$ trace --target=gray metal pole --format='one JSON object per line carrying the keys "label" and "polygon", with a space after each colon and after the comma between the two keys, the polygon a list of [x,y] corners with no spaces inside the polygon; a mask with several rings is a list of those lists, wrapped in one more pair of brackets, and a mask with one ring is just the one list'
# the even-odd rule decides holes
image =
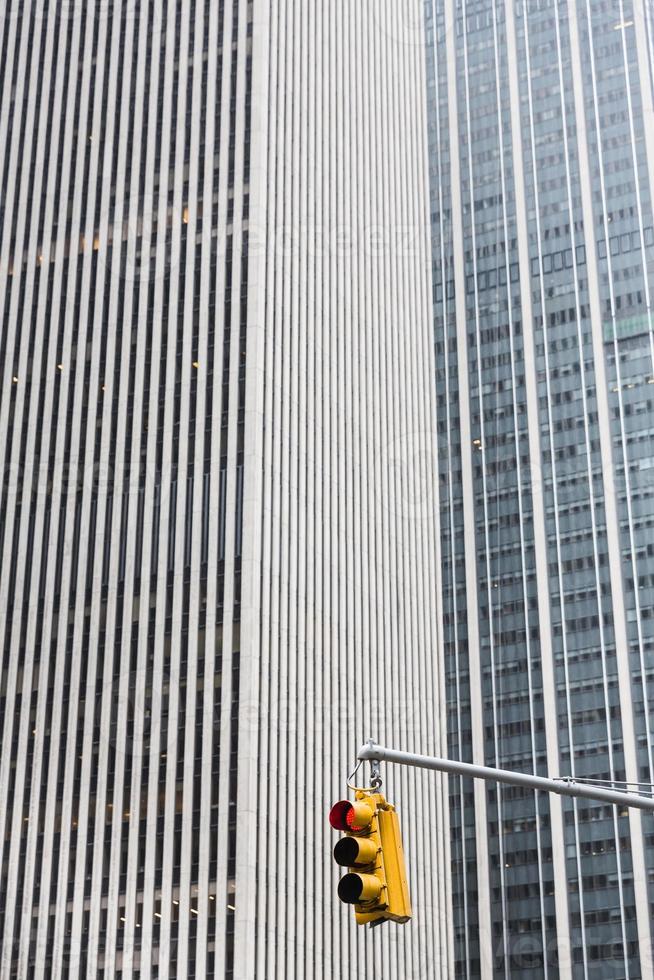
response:
{"label": "gray metal pole", "polygon": [[654,811],[654,798],[639,795],[632,793],[592,786],[576,782],[571,778],[548,778],[530,774],[492,768],[453,760],[424,756],[400,751],[378,745],[371,740],[359,749],[358,759],[365,761],[383,761],[431,770],[446,772],[451,774],[520,786],[531,789],[554,793],[564,796],[575,797],[622,806]]}

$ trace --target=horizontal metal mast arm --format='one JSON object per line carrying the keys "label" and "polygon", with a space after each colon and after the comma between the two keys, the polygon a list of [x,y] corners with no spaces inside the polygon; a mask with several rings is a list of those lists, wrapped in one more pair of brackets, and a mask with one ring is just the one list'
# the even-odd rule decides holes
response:
{"label": "horizontal metal mast arm", "polygon": [[371,741],[362,746],[358,754],[358,759],[364,761],[382,761],[448,773],[455,775],[492,781],[558,794],[563,796],[583,798],[599,802],[654,811],[654,798],[621,791],[586,785],[567,778],[556,779],[488,767],[447,759],[418,755],[380,746]]}

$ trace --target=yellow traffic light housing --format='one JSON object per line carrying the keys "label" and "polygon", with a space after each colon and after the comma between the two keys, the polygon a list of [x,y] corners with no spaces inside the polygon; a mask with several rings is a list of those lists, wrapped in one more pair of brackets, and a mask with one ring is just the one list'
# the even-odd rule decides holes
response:
{"label": "yellow traffic light housing", "polygon": [[348,868],[348,872],[338,883],[338,896],[344,903],[354,905],[357,925],[386,920],[404,923],[412,916],[398,817],[393,805],[388,803],[382,794],[357,789],[354,803],[344,800],[335,804],[330,813],[330,824],[334,829],[345,832],[347,836],[339,840],[334,847],[334,858],[339,866]]}

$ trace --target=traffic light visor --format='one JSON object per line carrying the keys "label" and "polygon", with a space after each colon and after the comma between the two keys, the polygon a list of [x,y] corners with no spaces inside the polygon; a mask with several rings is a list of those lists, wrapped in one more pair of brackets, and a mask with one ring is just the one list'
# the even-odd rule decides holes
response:
{"label": "traffic light visor", "polygon": [[359,832],[367,828],[373,818],[373,811],[367,804],[358,802],[353,804],[349,801],[345,800],[337,803],[331,808],[329,819],[331,826],[336,830],[346,832]]}
{"label": "traffic light visor", "polygon": [[349,828],[346,821],[348,811],[352,809],[352,805],[349,801],[345,800],[336,803],[332,808],[330,812],[329,819],[330,825],[336,830],[343,831],[347,831]]}
{"label": "traffic light visor", "polygon": [[338,895],[341,901],[347,904],[356,904],[374,901],[380,897],[382,886],[381,881],[374,875],[350,873],[344,876],[340,881],[338,887]]}
{"label": "traffic light visor", "polygon": [[368,838],[345,837],[339,840],[334,847],[334,858],[337,864],[344,867],[364,867],[372,865],[376,862],[378,851],[376,842]]}

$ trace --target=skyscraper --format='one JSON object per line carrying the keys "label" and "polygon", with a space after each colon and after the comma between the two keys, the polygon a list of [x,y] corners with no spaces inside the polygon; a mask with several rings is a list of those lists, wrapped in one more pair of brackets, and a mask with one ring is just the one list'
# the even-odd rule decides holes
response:
{"label": "skyscraper", "polygon": [[[450,755],[508,768],[588,779],[652,783],[654,659],[654,376],[651,295],[654,282],[653,10],[647,0],[427,0],[428,72],[443,609]],[[450,787],[456,967],[459,977],[653,977],[654,824],[648,815],[454,780]]]}
{"label": "skyscraper", "polygon": [[429,494],[433,401],[424,48],[401,42],[402,20],[422,12],[419,0],[318,4],[275,0],[6,0],[0,17],[1,447],[0,929],[2,977],[355,977],[375,962],[385,977],[449,976],[448,838],[428,823],[447,820],[446,800],[438,780],[399,773],[388,785],[403,817],[416,917],[408,927],[356,932],[347,909],[338,907],[327,817],[364,736],[438,752],[444,728],[436,632],[436,514]]}

